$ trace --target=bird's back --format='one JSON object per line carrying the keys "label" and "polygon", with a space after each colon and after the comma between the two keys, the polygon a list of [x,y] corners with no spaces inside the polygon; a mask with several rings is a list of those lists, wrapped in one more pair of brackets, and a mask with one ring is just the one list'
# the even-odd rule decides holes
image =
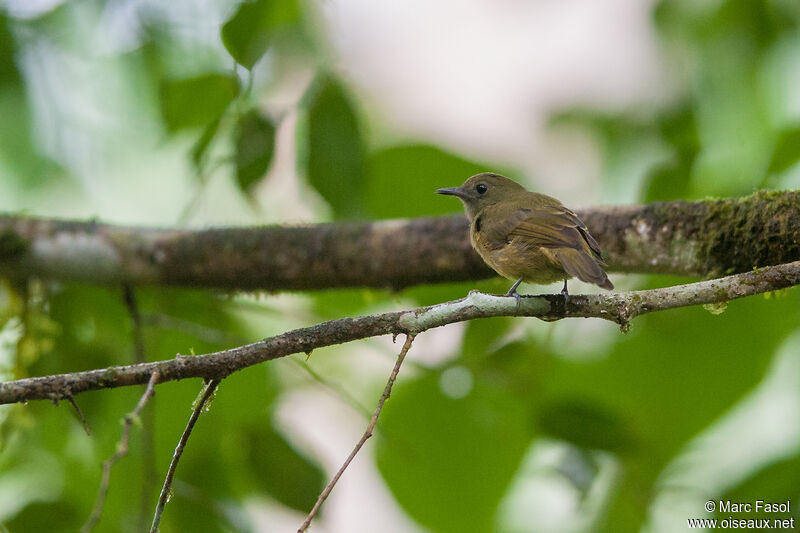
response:
{"label": "bird's back", "polygon": [[556,199],[546,195],[522,190],[512,198],[487,206],[476,215],[471,226],[471,238],[473,246],[487,263],[500,274],[510,279],[522,278],[527,281],[537,283],[548,283],[572,277],[609,289],[614,288],[602,267],[603,263],[599,246],[579,217]]}

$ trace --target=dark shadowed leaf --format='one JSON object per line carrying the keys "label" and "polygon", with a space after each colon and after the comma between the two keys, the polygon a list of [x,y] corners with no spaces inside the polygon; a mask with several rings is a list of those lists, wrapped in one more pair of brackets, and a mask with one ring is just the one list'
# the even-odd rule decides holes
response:
{"label": "dark shadowed leaf", "polygon": [[296,452],[269,424],[254,424],[242,433],[241,452],[246,454],[245,458],[249,466],[249,476],[257,490],[267,494],[288,507],[303,512],[308,512],[314,504],[324,485],[325,479],[321,469]]}
{"label": "dark shadowed leaf", "polygon": [[19,80],[19,73],[16,67],[15,60],[15,46],[13,37],[10,30],[8,17],[0,13],[0,83],[17,83]]}
{"label": "dark shadowed leaf", "polygon": [[[58,517],[58,524],[64,526],[71,525],[76,528],[86,518],[82,516],[83,510],[62,501],[57,501],[52,503],[38,502],[25,507],[20,513],[11,520],[5,521],[2,525],[6,526],[6,531],[32,532],[37,531],[54,531],[53,517]],[[60,529],[57,531],[64,531],[67,529]],[[1,526],[0,531],[5,531]]]}
{"label": "dark shadowed leaf", "polygon": [[240,118],[237,125],[235,143],[235,156],[237,184],[242,191],[247,192],[260,179],[264,176],[271,161],[274,151],[276,127],[256,110],[251,110]]}
{"label": "dark shadowed leaf", "polygon": [[617,452],[631,448],[634,444],[630,429],[626,426],[625,422],[612,411],[603,408],[594,401],[582,401],[572,398],[568,400],[550,404],[542,408],[539,423],[543,432],[549,435],[572,443],[582,448],[589,449],[596,449]]}
{"label": "dark shadowed leaf", "polygon": [[364,147],[357,116],[342,86],[334,79],[327,77],[319,80],[313,89],[308,102],[308,140],[307,173],[309,182],[332,207],[337,218],[356,217],[363,211],[363,197],[365,185],[364,174]]}
{"label": "dark shadowed leaf", "polygon": [[681,156],[686,157],[692,156],[699,151],[700,143],[698,135],[696,120],[693,109],[684,106],[670,110],[659,117],[658,123],[660,132],[663,139],[669,144],[676,149]]}
{"label": "dark shadowed leaf", "polygon": [[220,74],[205,74],[197,77],[163,82],[160,88],[160,98],[162,114],[168,130],[173,131],[189,128],[205,126],[214,121],[219,117],[238,93],[239,87],[238,81],[233,76]]}
{"label": "dark shadowed leaf", "polygon": [[199,169],[203,164],[209,148],[219,129],[220,121],[220,117],[207,124],[198,140],[193,147],[191,155],[194,166]]}
{"label": "dark shadowed leaf", "polygon": [[[771,503],[781,503],[791,499],[790,511],[786,513],[773,513],[768,518],[776,518],[781,520],[794,518],[795,522],[800,521],[800,509],[797,504],[797,499],[800,495],[800,454],[788,459],[774,463],[758,471],[727,493],[722,499],[737,502],[754,502],[758,500]],[[765,517],[765,513],[759,512],[756,516]],[[746,518],[752,518],[749,514]],[[725,515],[720,518],[728,517]]]}
{"label": "dark shadowed leaf", "polygon": [[223,26],[221,32],[222,41],[227,50],[236,61],[248,69],[252,69],[255,64],[267,50],[275,33],[284,27],[297,23],[299,16],[299,9],[296,0],[256,0],[243,2],[235,13]]}
{"label": "dark shadowed leaf", "polygon": [[676,156],[671,160],[663,163],[651,169],[648,173],[642,185],[644,200],[646,202],[682,200],[687,199],[690,193],[691,175],[691,161],[687,161]]}
{"label": "dark shadowed leaf", "polygon": [[797,164],[800,159],[800,128],[787,130],[782,132],[777,141],[769,165],[768,172],[773,173],[780,173]]}

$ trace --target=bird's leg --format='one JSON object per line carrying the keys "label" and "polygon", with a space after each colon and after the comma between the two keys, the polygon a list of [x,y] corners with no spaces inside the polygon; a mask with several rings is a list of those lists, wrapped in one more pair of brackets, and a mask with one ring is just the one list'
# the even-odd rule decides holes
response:
{"label": "bird's leg", "polygon": [[569,298],[569,295],[567,287],[567,279],[564,280],[564,285],[562,289],[560,294],[564,297],[564,301],[565,309]]}
{"label": "bird's leg", "polygon": [[505,296],[513,296],[516,300],[516,311],[518,314],[520,306],[521,300],[520,296],[516,290],[517,288],[523,280],[522,276],[513,284]]}

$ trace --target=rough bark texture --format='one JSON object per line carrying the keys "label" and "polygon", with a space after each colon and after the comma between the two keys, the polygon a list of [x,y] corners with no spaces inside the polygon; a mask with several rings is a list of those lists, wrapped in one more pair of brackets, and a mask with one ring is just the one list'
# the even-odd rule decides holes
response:
{"label": "rough bark texture", "polygon": [[416,309],[334,320],[309,327],[290,331],[255,343],[211,354],[187,357],[179,356],[174,359],[65,374],[23,379],[0,383],[0,404],[39,399],[59,400],[86,391],[148,383],[153,373],[158,372],[158,382],[170,381],[193,377],[221,380],[233,372],[255,364],[295,353],[309,353],[314,349],[377,335],[406,333],[412,335],[440,326],[472,319],[499,316],[531,316],[550,321],[570,317],[594,317],[614,321],[625,331],[631,319],[641,314],[687,306],[717,303],[784,288],[800,284],[800,261],[791,263],[701,282],[650,290],[590,295],[570,295],[567,301],[560,295],[523,296],[518,303],[513,297],[489,295],[473,291],[464,299]]}
{"label": "rough bark texture", "polygon": [[643,206],[591,209],[581,213],[589,229],[605,249],[612,271],[641,272],[704,276],[709,277],[745,271],[758,267],[783,263],[800,259],[800,191],[769,192],[760,191],[743,198],[694,202],[660,202]]}
{"label": "rough bark texture", "polygon": [[[43,278],[105,284],[164,285],[273,290],[305,290],[338,287],[385,287],[397,289],[416,284],[479,279],[495,275],[469,246],[467,221],[461,216],[307,226],[178,230],[118,227],[110,225],[7,216],[0,218],[0,275]],[[591,208],[578,211],[605,251],[610,271],[709,276],[738,272],[800,259],[800,191],[762,192],[738,199],[659,203],[642,206]]]}

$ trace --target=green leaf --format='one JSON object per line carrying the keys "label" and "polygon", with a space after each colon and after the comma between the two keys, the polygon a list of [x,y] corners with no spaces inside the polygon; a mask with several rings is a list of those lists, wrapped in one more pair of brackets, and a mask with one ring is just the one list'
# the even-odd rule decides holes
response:
{"label": "green leaf", "polygon": [[424,145],[410,145],[393,147],[371,154],[368,159],[367,208],[371,218],[386,218],[409,217],[460,212],[462,208],[459,202],[435,194],[436,188],[456,186],[464,182],[469,176],[486,171],[497,171],[504,174],[503,169],[497,169],[480,163],[467,160],[432,146]]}
{"label": "green leaf", "polygon": [[191,155],[194,166],[198,169],[202,166],[209,148],[219,129],[221,117],[218,118],[210,122],[205,126],[201,135],[195,144],[192,149]]}
{"label": "green leaf", "polygon": [[691,177],[693,160],[686,160],[676,156],[675,158],[656,166],[649,171],[642,185],[645,204],[657,201],[670,201],[686,199],[690,194]]}
{"label": "green leaf", "polygon": [[[753,502],[760,500],[771,503],[779,503],[791,499],[792,501],[790,513],[773,514],[770,518],[785,519],[794,517],[795,521],[800,520],[800,511],[797,507],[797,499],[800,494],[800,455],[796,454],[788,459],[776,462],[758,471],[734,488],[728,491],[722,499],[737,502]],[[755,508],[752,515],[765,516],[762,512],[755,514]],[[751,518],[751,514],[745,518]],[[719,518],[726,518],[726,515]]]}
{"label": "green leaf", "polygon": [[658,122],[660,132],[663,139],[669,144],[676,149],[681,158],[692,158],[696,155],[700,148],[700,141],[697,129],[697,123],[694,111],[691,107],[684,105],[666,112],[659,117]]}
{"label": "green leaf", "polygon": [[495,317],[479,320],[472,320],[468,322],[461,349],[462,357],[467,358],[483,359],[492,353],[492,345],[496,343],[502,336],[506,335],[514,323],[514,319],[507,317]]}
{"label": "green leaf", "polygon": [[310,295],[313,299],[313,310],[320,319],[334,319],[346,316],[356,316],[368,313],[370,308],[387,300],[391,301],[395,296],[387,291],[362,288],[349,288],[345,289],[333,289],[311,292]]}
{"label": "green leaf", "polygon": [[240,118],[237,125],[235,141],[235,159],[237,184],[242,191],[247,192],[265,174],[273,156],[274,150],[276,128],[270,121],[261,116],[257,110],[251,110]]}
{"label": "green leaf", "polygon": [[364,145],[357,116],[342,86],[334,79],[327,77],[318,81],[317,86],[313,88],[308,104],[308,147],[307,174],[309,182],[331,206],[337,218],[355,217],[361,214],[365,184],[364,173]]}
{"label": "green leaf", "polygon": [[377,452],[378,466],[396,500],[418,522],[431,530],[441,533],[492,530],[497,506],[507,489],[529,443],[528,414],[522,403],[505,389],[491,386],[479,381],[465,398],[449,399],[440,391],[438,374],[431,374],[412,382],[398,385],[382,415]]}
{"label": "green leaf", "polygon": [[[187,456],[185,467],[195,471],[183,474],[183,478],[202,488],[204,492],[226,498],[243,499],[255,493],[265,494],[291,508],[306,512],[312,507],[324,484],[324,475],[320,468],[295,451],[282,435],[275,430],[271,422],[274,400],[280,392],[280,381],[274,377],[274,367],[260,365],[233,374],[222,383],[209,412],[200,419],[193,435],[199,443],[213,441],[213,445],[197,451],[191,458]],[[180,416],[187,416],[183,411]]]}
{"label": "green leaf", "polygon": [[[29,98],[21,85],[8,78],[0,94],[0,115],[8,126],[0,129],[0,159],[3,163],[3,181],[14,187],[18,191],[31,190],[69,179],[67,171],[51,160],[37,144],[33,131],[35,124]],[[0,54],[5,54],[6,50],[0,50]]]}
{"label": "green leaf", "polygon": [[5,83],[19,83],[20,79],[19,73],[14,60],[15,52],[15,45],[13,36],[10,30],[8,17],[0,13],[0,82]]}
{"label": "green leaf", "polygon": [[233,58],[247,69],[251,69],[267,50],[274,36],[281,28],[295,24],[299,20],[300,14],[296,0],[256,0],[243,2],[235,13],[223,26],[221,32],[222,42]]}
{"label": "green leaf", "polygon": [[205,126],[214,121],[221,115],[238,93],[239,87],[238,80],[234,76],[219,74],[206,74],[197,77],[163,82],[160,88],[160,98],[162,114],[169,131],[173,132],[183,129]]}
{"label": "green leaf", "polygon": [[83,510],[62,501],[54,502],[37,502],[27,506],[12,519],[0,525],[6,528],[0,527],[0,531],[56,531],[54,528],[53,517],[58,517],[59,526],[65,528],[57,531],[66,531],[66,524],[78,525],[86,518],[80,514]]}
{"label": "green leaf", "polygon": [[[545,428],[577,444],[614,450],[625,472],[632,473],[622,480],[612,498],[604,530],[639,530],[646,514],[646,505],[637,501],[637,495],[651,494],[664,469],[693,439],[734,405],[763,378],[777,346],[796,327],[800,309],[798,294],[791,293],[779,300],[752,298],[731,302],[724,315],[715,316],[698,307],[643,316],[636,319],[628,336],[619,339],[609,357],[593,360],[553,358],[548,365],[545,378],[532,377],[541,389],[540,406],[561,406],[551,414]],[[674,278],[658,278],[659,286],[676,284]]]}
{"label": "green leaf", "polygon": [[564,401],[552,403],[542,409],[540,424],[541,429],[547,434],[572,443],[584,449],[595,449],[618,452],[630,449],[633,445],[633,439],[630,428],[626,426],[625,421],[612,410],[603,408],[595,402],[583,401],[576,398],[571,398]]}
{"label": "green leaf", "polygon": [[258,490],[269,495],[286,506],[305,513],[313,506],[325,483],[325,478],[321,469],[296,452],[285,439],[268,424],[253,424],[241,435],[239,452],[245,454],[249,474]]}
{"label": "green leaf", "polygon": [[468,294],[470,290],[476,290],[488,294],[504,294],[512,283],[498,276],[482,281],[472,281],[453,283],[446,283],[408,287],[401,292],[403,297],[412,298],[421,306],[426,306],[462,298]]}
{"label": "green leaf", "polygon": [[776,144],[768,169],[768,173],[779,173],[783,172],[796,164],[800,161],[800,128],[787,130],[782,132]]}

